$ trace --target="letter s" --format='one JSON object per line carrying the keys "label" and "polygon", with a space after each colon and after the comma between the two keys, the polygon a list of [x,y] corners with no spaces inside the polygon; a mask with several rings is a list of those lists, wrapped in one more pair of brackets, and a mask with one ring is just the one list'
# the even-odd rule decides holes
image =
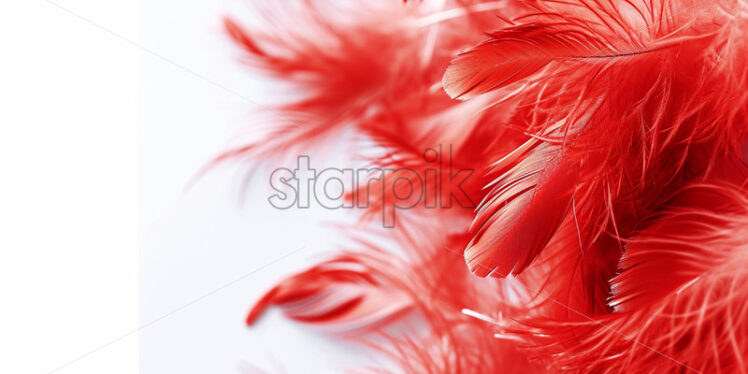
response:
{"label": "letter s", "polygon": [[[297,191],[295,186],[287,181],[295,179],[292,170],[285,168],[280,168],[275,170],[270,176],[270,185],[277,193],[268,198],[269,203],[274,207],[280,209],[287,209],[292,207],[297,201]],[[287,187],[281,189],[279,185],[283,185]]]}

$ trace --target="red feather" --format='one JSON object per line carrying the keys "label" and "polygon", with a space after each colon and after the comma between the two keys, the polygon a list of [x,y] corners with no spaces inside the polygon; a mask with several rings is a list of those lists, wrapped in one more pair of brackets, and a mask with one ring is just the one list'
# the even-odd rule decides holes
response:
{"label": "red feather", "polygon": [[556,25],[529,24],[491,33],[491,39],[485,41],[473,48],[461,54],[451,62],[444,75],[442,83],[447,94],[452,98],[466,100],[484,92],[500,88],[528,77],[555,60],[561,59],[599,57],[614,53],[606,44],[590,35],[576,30],[566,30]]}
{"label": "red feather", "polygon": [[251,326],[266,308],[272,305],[280,306],[288,317],[303,322],[324,324],[328,330],[343,333],[348,333],[359,330],[371,329],[396,319],[410,310],[412,304],[407,294],[399,291],[372,273],[371,265],[353,256],[342,256],[335,259],[325,262],[285,279],[264,295],[254,306],[247,316],[246,323]]}
{"label": "red feather", "polygon": [[504,277],[519,273],[527,267],[546,245],[561,223],[571,204],[572,194],[578,171],[577,165],[564,162],[559,147],[546,144],[537,145],[538,141],[534,139],[514,151],[523,155],[511,154],[496,165],[497,170],[503,169],[513,158],[521,157],[521,161],[514,165],[495,181],[495,185],[478,211],[474,224],[476,235],[465,251],[465,259],[472,272],[480,276]]}

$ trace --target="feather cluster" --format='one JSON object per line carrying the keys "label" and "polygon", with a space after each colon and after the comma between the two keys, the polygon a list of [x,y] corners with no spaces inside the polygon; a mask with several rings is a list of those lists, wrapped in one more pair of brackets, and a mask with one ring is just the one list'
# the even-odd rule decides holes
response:
{"label": "feather cluster", "polygon": [[[281,307],[288,317],[372,347],[399,363],[402,371],[412,373],[748,373],[748,5],[744,0],[456,0],[325,2],[308,0],[256,6],[268,27],[249,29],[228,18],[224,25],[253,69],[292,85],[304,96],[275,108],[286,120],[262,141],[227,151],[215,161],[238,158],[267,159],[349,128],[387,151],[371,163],[384,167],[407,167],[423,177],[429,165],[421,156],[425,150],[447,145],[452,151],[451,168],[474,170],[462,188],[473,206],[429,207],[426,202],[398,212],[397,227],[366,232],[392,241],[404,250],[398,256],[364,240],[332,259],[283,280],[258,301],[246,320],[252,325],[269,306]],[[375,210],[393,202],[382,192],[368,208]]]}

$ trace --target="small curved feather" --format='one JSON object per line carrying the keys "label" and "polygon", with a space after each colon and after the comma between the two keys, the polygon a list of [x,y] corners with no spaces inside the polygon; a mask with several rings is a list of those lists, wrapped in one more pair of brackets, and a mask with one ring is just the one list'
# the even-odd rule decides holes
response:
{"label": "small curved feather", "polygon": [[[474,238],[465,250],[464,257],[471,271],[480,276],[505,277],[511,274],[518,274],[532,262],[547,244],[565,217],[569,207],[578,172],[577,164],[569,160],[563,160],[560,147],[546,143],[542,143],[527,151],[523,158],[497,179],[495,187],[491,190],[480,207],[472,228],[475,233]],[[511,162],[517,155],[511,154],[501,162]],[[534,139],[517,149],[521,151],[537,140]]]}
{"label": "small curved feather", "polygon": [[252,325],[269,306],[279,306],[288,318],[307,323],[321,324],[329,332],[342,333],[370,329],[392,321],[409,311],[412,306],[411,300],[405,293],[387,286],[370,274],[361,262],[351,257],[341,257],[317,265],[307,270],[289,277],[283,280],[259,299],[248,314],[246,320],[247,325]]}

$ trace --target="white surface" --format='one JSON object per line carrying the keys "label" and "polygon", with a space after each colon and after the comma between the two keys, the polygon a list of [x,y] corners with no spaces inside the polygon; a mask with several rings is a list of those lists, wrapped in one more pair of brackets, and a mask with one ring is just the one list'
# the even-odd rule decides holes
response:
{"label": "white surface", "polygon": [[[137,175],[137,50],[68,13],[42,0],[2,0],[0,11],[0,189],[0,374],[47,373],[133,329],[138,326]],[[133,335],[61,369],[57,373],[133,373],[137,371],[137,335]],[[88,0],[58,0],[60,4],[125,35],[137,38],[136,4],[132,2],[108,2]]]}

